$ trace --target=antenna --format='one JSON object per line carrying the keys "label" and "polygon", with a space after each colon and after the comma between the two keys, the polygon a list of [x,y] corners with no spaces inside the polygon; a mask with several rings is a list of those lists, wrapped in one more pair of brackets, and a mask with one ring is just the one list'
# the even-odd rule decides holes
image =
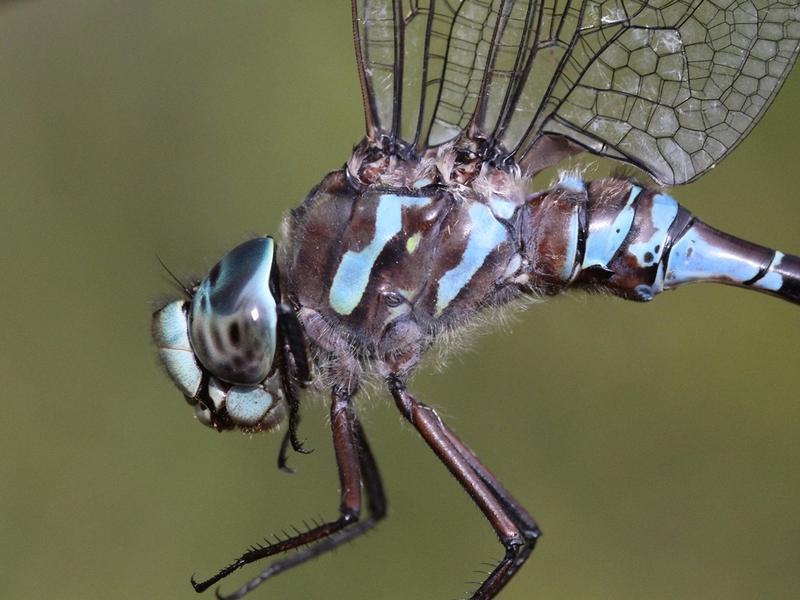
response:
{"label": "antenna", "polygon": [[170,277],[184,293],[187,297],[191,298],[193,294],[192,289],[182,282],[163,261],[157,253],[155,256],[162,267]]}

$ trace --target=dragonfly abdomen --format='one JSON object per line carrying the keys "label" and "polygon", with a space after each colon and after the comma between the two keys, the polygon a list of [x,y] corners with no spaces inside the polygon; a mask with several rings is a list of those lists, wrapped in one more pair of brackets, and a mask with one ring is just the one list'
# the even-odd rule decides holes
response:
{"label": "dragonfly abdomen", "polygon": [[587,183],[572,177],[564,177],[554,189],[532,197],[526,206],[522,218],[524,249],[529,265],[529,282],[533,289],[547,293],[557,293],[569,286],[605,291],[630,300],[649,301],[662,291],[687,283],[707,281],[747,287],[800,303],[800,258],[740,239],[710,227],[693,215],[668,194],[622,179],[607,179]]}

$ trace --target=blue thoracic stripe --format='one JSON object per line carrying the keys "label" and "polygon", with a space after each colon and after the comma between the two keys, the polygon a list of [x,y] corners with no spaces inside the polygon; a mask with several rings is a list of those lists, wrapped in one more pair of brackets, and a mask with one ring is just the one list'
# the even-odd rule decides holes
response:
{"label": "blue thoracic stripe", "polygon": [[598,266],[606,268],[623,243],[631,229],[633,223],[635,212],[633,204],[642,190],[637,186],[632,186],[626,204],[619,212],[614,220],[603,228],[588,232],[585,251],[581,267],[586,268]]}
{"label": "blue thoracic stripe", "polygon": [[358,305],[367,287],[372,269],[378,257],[387,244],[402,229],[402,207],[421,207],[431,203],[431,197],[402,196],[391,194],[384,194],[379,197],[376,212],[374,237],[367,246],[360,251],[347,251],[343,256],[333,279],[329,294],[329,305],[341,315],[349,315]]}
{"label": "blue thoracic stripe", "polygon": [[476,202],[469,209],[471,228],[466,248],[459,264],[445,273],[439,280],[435,311],[437,317],[467,284],[484,263],[489,254],[498,246],[507,239],[508,235],[506,228],[496,220],[490,209],[486,205]]}
{"label": "blue thoracic stripe", "polygon": [[647,267],[658,264],[665,249],[665,244],[669,229],[678,214],[679,206],[676,200],[667,194],[656,194],[653,198],[653,204],[650,216],[650,224],[652,228],[652,234],[648,239],[632,244],[628,248],[628,252],[636,258],[640,266]]}

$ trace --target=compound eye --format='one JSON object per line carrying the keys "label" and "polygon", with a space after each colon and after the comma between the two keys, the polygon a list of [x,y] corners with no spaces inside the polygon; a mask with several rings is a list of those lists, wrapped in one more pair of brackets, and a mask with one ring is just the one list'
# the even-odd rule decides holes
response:
{"label": "compound eye", "polygon": [[269,284],[273,267],[274,243],[270,237],[261,237],[243,243],[232,250],[213,268],[199,286],[191,303],[189,332],[192,349],[200,362],[214,377],[233,384],[252,385],[263,381],[271,369],[275,352],[277,319],[276,302]]}

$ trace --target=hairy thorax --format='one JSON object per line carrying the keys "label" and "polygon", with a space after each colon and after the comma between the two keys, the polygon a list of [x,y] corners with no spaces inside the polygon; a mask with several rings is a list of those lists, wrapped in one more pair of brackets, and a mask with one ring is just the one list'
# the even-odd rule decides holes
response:
{"label": "hairy thorax", "polygon": [[[381,374],[409,372],[440,333],[464,326],[479,309],[500,304],[516,294],[515,280],[523,271],[517,215],[526,198],[514,175],[484,166],[466,186],[455,177],[443,177],[435,160],[386,165],[367,164],[356,155],[346,168],[329,174],[288,218],[285,227],[287,252],[283,256],[284,285],[304,325],[319,363],[335,383],[357,386],[364,370],[373,369]],[[379,176],[388,167],[392,174],[390,182]]]}

